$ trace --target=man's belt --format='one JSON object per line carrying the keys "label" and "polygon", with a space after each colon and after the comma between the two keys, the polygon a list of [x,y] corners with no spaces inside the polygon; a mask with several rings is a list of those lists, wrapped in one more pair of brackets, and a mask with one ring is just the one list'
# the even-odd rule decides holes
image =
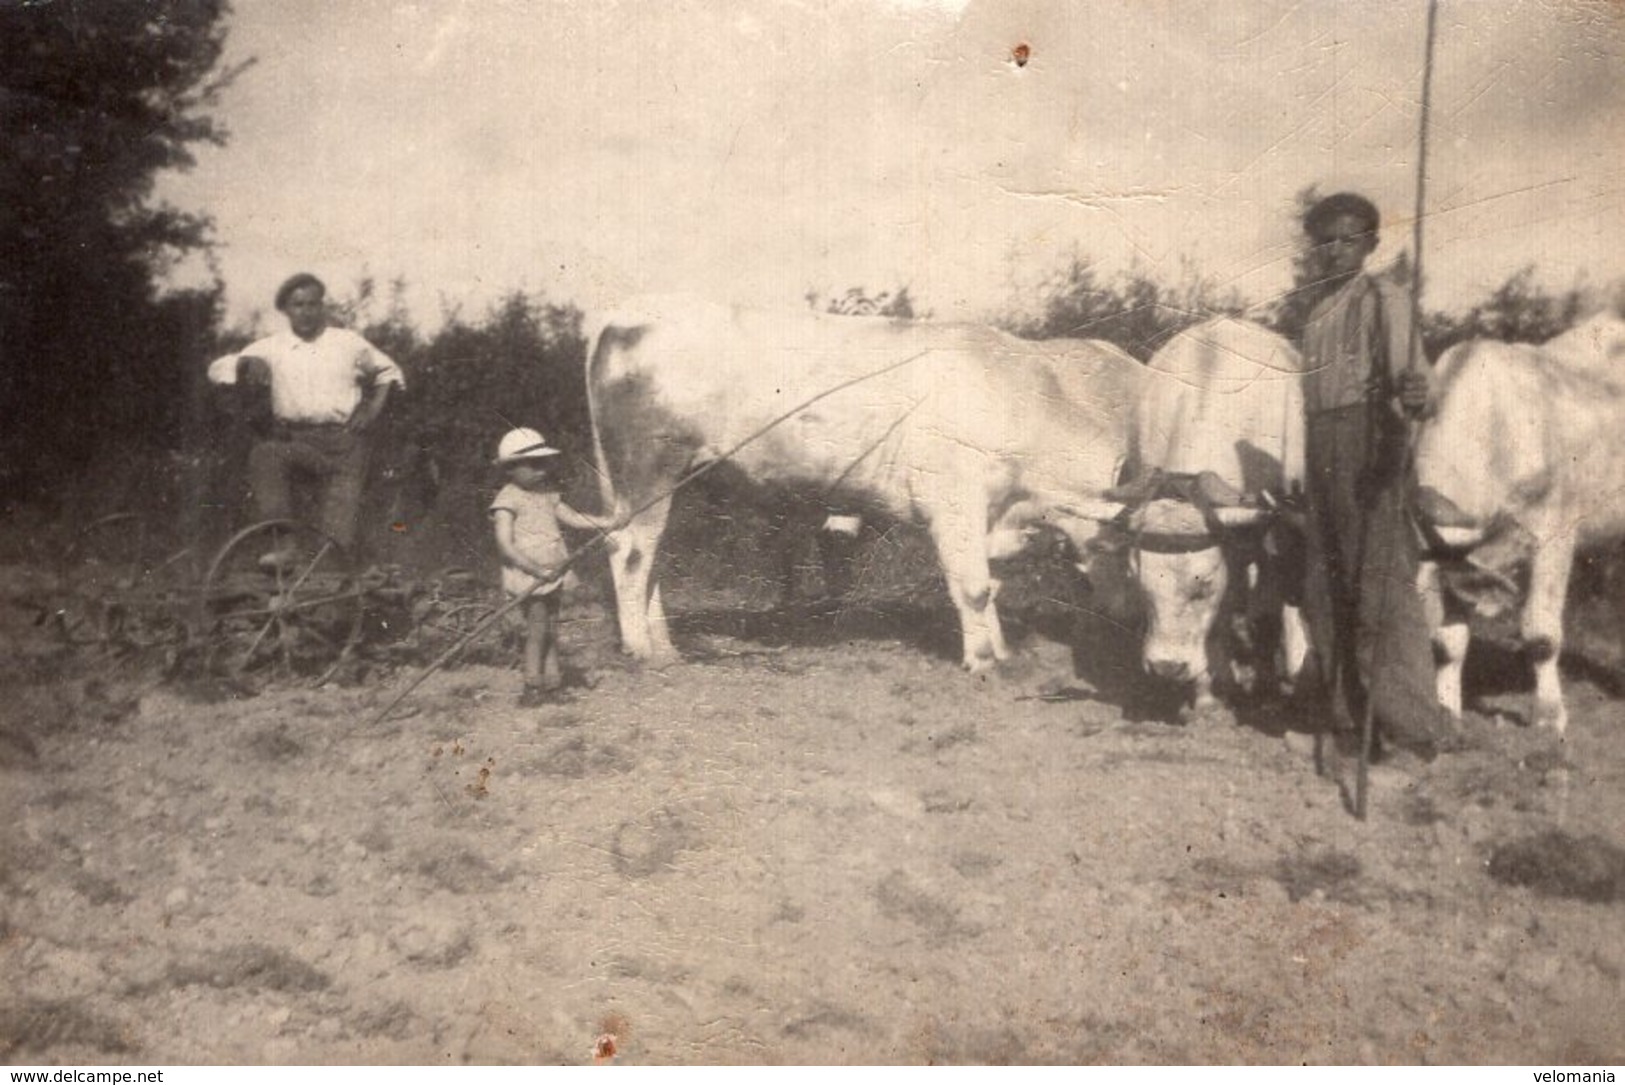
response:
{"label": "man's belt", "polygon": [[347,424],[343,422],[313,422],[276,420],[272,428],[274,433],[286,435],[293,435],[310,434],[343,430]]}

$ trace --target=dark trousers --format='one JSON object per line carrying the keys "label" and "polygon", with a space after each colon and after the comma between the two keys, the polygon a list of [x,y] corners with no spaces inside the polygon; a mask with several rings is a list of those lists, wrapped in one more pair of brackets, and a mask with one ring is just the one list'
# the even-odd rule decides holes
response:
{"label": "dark trousers", "polygon": [[316,480],[322,493],[317,526],[347,551],[353,552],[368,460],[368,441],[342,426],[307,426],[279,424],[250,451],[248,476],[260,519],[294,519],[293,486],[300,476]]}
{"label": "dark trousers", "polygon": [[1399,739],[1424,739],[1439,734],[1448,717],[1437,701],[1431,637],[1415,582],[1420,550],[1408,516],[1408,499],[1414,484],[1400,426],[1375,435],[1368,406],[1362,405],[1314,414],[1308,419],[1306,457],[1309,522],[1303,609],[1311,636],[1318,673],[1337,724],[1349,728],[1362,717],[1370,697],[1380,732]]}

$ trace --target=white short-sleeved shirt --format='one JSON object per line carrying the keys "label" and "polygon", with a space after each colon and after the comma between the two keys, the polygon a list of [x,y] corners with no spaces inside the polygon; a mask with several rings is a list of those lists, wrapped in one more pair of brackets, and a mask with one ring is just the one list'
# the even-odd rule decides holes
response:
{"label": "white short-sleeved shirt", "polygon": [[236,354],[221,357],[210,365],[207,379],[218,384],[236,384],[238,359],[248,355],[266,360],[270,373],[272,411],[279,420],[296,423],[341,424],[348,422],[369,386],[380,384],[404,385],[404,376],[395,362],[356,333],[346,328],[328,327],[315,340],[306,341],[289,330],[260,340]]}
{"label": "white short-sleeved shirt", "polygon": [[[569,558],[569,551],[558,518],[557,509],[562,500],[561,494],[555,490],[536,492],[511,483],[502,487],[489,507],[492,514],[501,509],[514,514],[514,546],[520,553],[544,566],[559,566]],[[524,594],[536,581],[528,574],[504,563],[502,570],[502,587],[510,595]],[[562,578],[543,586],[537,594],[546,594],[558,589],[563,582]]]}

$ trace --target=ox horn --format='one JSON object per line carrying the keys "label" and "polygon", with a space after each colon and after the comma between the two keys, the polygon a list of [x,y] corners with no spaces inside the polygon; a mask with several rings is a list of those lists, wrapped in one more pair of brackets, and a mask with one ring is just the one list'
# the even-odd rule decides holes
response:
{"label": "ox horn", "polygon": [[1485,533],[1482,528],[1457,525],[1438,525],[1433,528],[1439,540],[1446,548],[1463,550],[1471,548],[1484,541]]}
{"label": "ox horn", "polygon": [[1255,507],[1227,505],[1214,507],[1210,510],[1213,517],[1219,524],[1227,528],[1236,528],[1249,526],[1259,523],[1271,515],[1267,510]]}
{"label": "ox horn", "polygon": [[1127,504],[1103,498],[1097,498],[1055,507],[1055,511],[1066,516],[1105,523],[1116,519],[1126,508]]}
{"label": "ox horn", "polygon": [[1159,469],[1152,470],[1131,480],[1123,482],[1105,491],[1103,496],[1106,500],[1120,503],[1124,505],[1141,505],[1152,499],[1162,487],[1166,477],[1164,472]]}

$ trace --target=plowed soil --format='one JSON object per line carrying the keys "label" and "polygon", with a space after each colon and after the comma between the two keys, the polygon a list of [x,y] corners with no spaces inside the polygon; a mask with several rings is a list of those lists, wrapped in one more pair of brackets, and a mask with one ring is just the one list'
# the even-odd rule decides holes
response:
{"label": "plowed soil", "polygon": [[[0,747],[0,1057],[15,1063],[579,1063],[612,1057],[622,1063],[1580,1063],[1625,1060],[1625,734],[1620,703],[1582,673],[1571,675],[1568,740],[1526,727],[1528,685],[1514,659],[1481,649],[1463,752],[1375,767],[1367,822],[1347,811],[1352,766],[1316,775],[1310,721],[1277,704],[1182,723],[1136,672],[1131,632],[1102,621],[1013,623],[1021,657],[994,678],[967,677],[953,662],[954,618],[938,595],[862,604],[832,618],[774,614],[710,594],[671,595],[686,663],[658,672],[621,662],[602,608],[584,601],[569,609],[568,655],[595,682],[567,703],[520,710],[518,670],[502,652],[436,674],[390,719],[375,718],[413,668],[319,689],[280,685],[257,695],[93,667],[45,642],[20,608],[7,609]],[[20,598],[33,574],[13,568],[6,584]]]}

